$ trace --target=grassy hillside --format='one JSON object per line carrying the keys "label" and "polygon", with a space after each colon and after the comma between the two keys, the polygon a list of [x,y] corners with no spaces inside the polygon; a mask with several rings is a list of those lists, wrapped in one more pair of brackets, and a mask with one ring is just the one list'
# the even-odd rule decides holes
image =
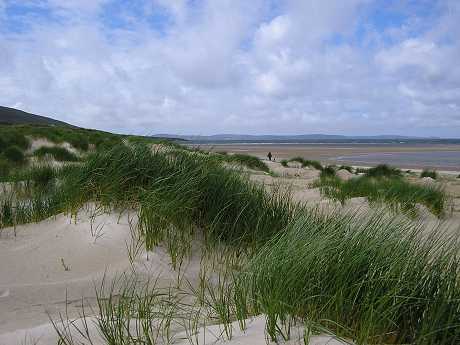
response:
{"label": "grassy hillside", "polygon": [[15,173],[37,163],[43,163],[51,160],[59,162],[75,162],[85,158],[89,154],[94,151],[106,149],[120,144],[124,141],[133,142],[162,142],[162,141],[140,136],[120,135],[102,131],[65,126],[45,125],[31,125],[27,124],[15,125],[10,125],[0,124],[0,181],[8,180],[10,175]]}
{"label": "grassy hillside", "polygon": [[44,125],[57,126],[63,126],[74,127],[67,123],[53,119],[48,117],[37,115],[20,110],[8,107],[0,106],[0,124],[12,124],[16,125],[23,124],[21,125],[28,124]]}

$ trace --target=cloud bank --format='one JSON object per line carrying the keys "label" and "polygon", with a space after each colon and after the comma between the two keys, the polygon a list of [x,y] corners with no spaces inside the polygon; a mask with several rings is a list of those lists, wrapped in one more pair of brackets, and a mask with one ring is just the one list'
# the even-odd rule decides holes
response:
{"label": "cloud bank", "polygon": [[132,0],[0,0],[0,104],[54,117],[80,126],[140,134],[162,133],[199,134],[227,133],[276,134],[325,133],[336,134],[394,134],[460,137],[460,2],[456,0],[387,1],[359,0],[306,1],[244,0]]}

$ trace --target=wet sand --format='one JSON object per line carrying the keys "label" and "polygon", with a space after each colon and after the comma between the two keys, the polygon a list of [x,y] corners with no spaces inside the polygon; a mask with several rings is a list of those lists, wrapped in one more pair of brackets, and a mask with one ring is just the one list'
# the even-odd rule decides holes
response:
{"label": "wet sand", "polygon": [[[377,154],[392,154],[397,155],[401,153],[419,153],[428,152],[433,153],[434,157],[438,153],[452,153],[460,157],[460,145],[450,144],[371,144],[281,144],[277,143],[273,144],[206,144],[194,145],[206,150],[219,151],[225,151],[231,153],[242,153],[256,156],[265,159],[269,150],[277,161],[290,158],[300,156],[306,159],[318,160],[326,164],[346,164],[358,166],[370,166],[382,163],[377,160],[369,159],[368,163],[360,159],[354,159],[346,156],[359,156]],[[401,168],[414,169],[433,168],[445,171],[460,171],[460,160],[458,165],[450,163],[443,164],[440,159],[439,163],[428,162],[405,161],[403,159],[401,163],[395,163]]]}

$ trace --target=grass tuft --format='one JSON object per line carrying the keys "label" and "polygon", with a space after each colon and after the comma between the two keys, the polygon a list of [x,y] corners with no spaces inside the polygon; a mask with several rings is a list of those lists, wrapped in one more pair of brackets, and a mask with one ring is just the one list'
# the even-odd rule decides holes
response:
{"label": "grass tuft", "polygon": [[6,180],[9,176],[11,169],[12,171],[11,163],[10,163],[6,160],[2,158],[0,158],[0,181],[2,181]]}
{"label": "grass tuft", "polygon": [[382,165],[377,165],[376,167],[370,168],[365,171],[365,174],[370,177],[401,177],[402,175],[401,171],[399,169],[389,166],[385,164],[380,164]]}
{"label": "grass tuft", "polygon": [[323,167],[319,161],[313,160],[308,160],[298,156],[299,157],[295,157],[288,160],[282,160],[281,163],[284,167],[287,167],[289,162],[297,162],[301,164],[303,168],[307,167],[311,167],[318,170],[322,170],[324,168]]}
{"label": "grass tuft", "polygon": [[25,156],[23,152],[20,147],[16,146],[10,146],[4,150],[3,155],[6,159],[14,163],[19,164],[24,162],[25,160]]}
{"label": "grass tuft", "polygon": [[320,174],[320,178],[330,178],[336,176],[336,171],[334,166],[325,166],[327,167],[323,167]]}
{"label": "grass tuft", "polygon": [[353,171],[353,167],[346,165],[342,165],[340,166],[339,166],[338,170],[346,170],[351,173],[355,172]]}
{"label": "grass tuft", "polygon": [[447,207],[447,196],[444,190],[438,186],[413,184],[401,178],[397,177],[390,178],[382,177],[375,178],[365,175],[363,176],[343,181],[336,177],[332,176],[322,176],[314,185],[320,188],[321,193],[327,197],[344,203],[348,199],[356,197],[366,197],[370,203],[386,203],[395,211],[401,211],[406,212],[411,215],[415,215],[417,203],[423,204],[434,214],[439,217],[443,215]]}
{"label": "grass tuft", "polygon": [[53,157],[56,161],[67,161],[74,162],[79,160],[79,159],[76,155],[65,148],[61,147],[55,147],[42,147],[34,151],[34,155],[42,158],[48,155]]}
{"label": "grass tuft", "polygon": [[267,172],[269,171],[269,169],[267,165],[257,157],[252,156],[243,154],[235,154],[231,155],[225,155],[225,157],[226,161],[230,162],[234,162],[241,165],[245,166],[251,169]]}
{"label": "grass tuft", "polygon": [[267,332],[274,341],[281,332],[282,325],[286,326],[291,318],[295,318],[319,324],[322,328],[360,344],[454,344],[460,342],[460,327],[458,318],[460,307],[460,268],[458,260],[459,248],[458,240],[443,237],[442,232],[434,232],[422,241],[423,229],[414,226],[410,223],[374,214],[362,219],[352,215],[328,214],[310,212],[302,215],[283,232],[267,243],[252,259],[239,279],[237,286],[241,295],[249,294],[247,300],[251,308],[267,315]]}
{"label": "grass tuft", "polygon": [[425,169],[421,172],[420,176],[421,178],[428,177],[429,177],[436,180],[438,177],[438,175],[436,171],[434,170],[429,170]]}

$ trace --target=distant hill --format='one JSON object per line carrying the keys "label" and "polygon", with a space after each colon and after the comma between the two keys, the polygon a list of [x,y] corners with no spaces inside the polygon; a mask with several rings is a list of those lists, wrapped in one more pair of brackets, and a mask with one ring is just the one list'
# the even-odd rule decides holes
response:
{"label": "distant hill", "polygon": [[232,134],[219,134],[206,136],[194,135],[179,135],[159,134],[154,136],[155,137],[169,138],[170,137],[178,138],[198,142],[259,142],[263,143],[272,142],[287,142],[326,141],[347,141],[354,140],[363,141],[375,140],[379,141],[382,140],[386,141],[391,140],[409,140],[426,139],[424,138],[395,135],[360,136],[331,135],[323,134],[284,135],[254,135]]}
{"label": "distant hill", "polygon": [[20,125],[24,124],[45,125],[55,126],[76,127],[67,123],[60,121],[47,117],[29,113],[24,111],[12,108],[0,106],[0,124]]}

